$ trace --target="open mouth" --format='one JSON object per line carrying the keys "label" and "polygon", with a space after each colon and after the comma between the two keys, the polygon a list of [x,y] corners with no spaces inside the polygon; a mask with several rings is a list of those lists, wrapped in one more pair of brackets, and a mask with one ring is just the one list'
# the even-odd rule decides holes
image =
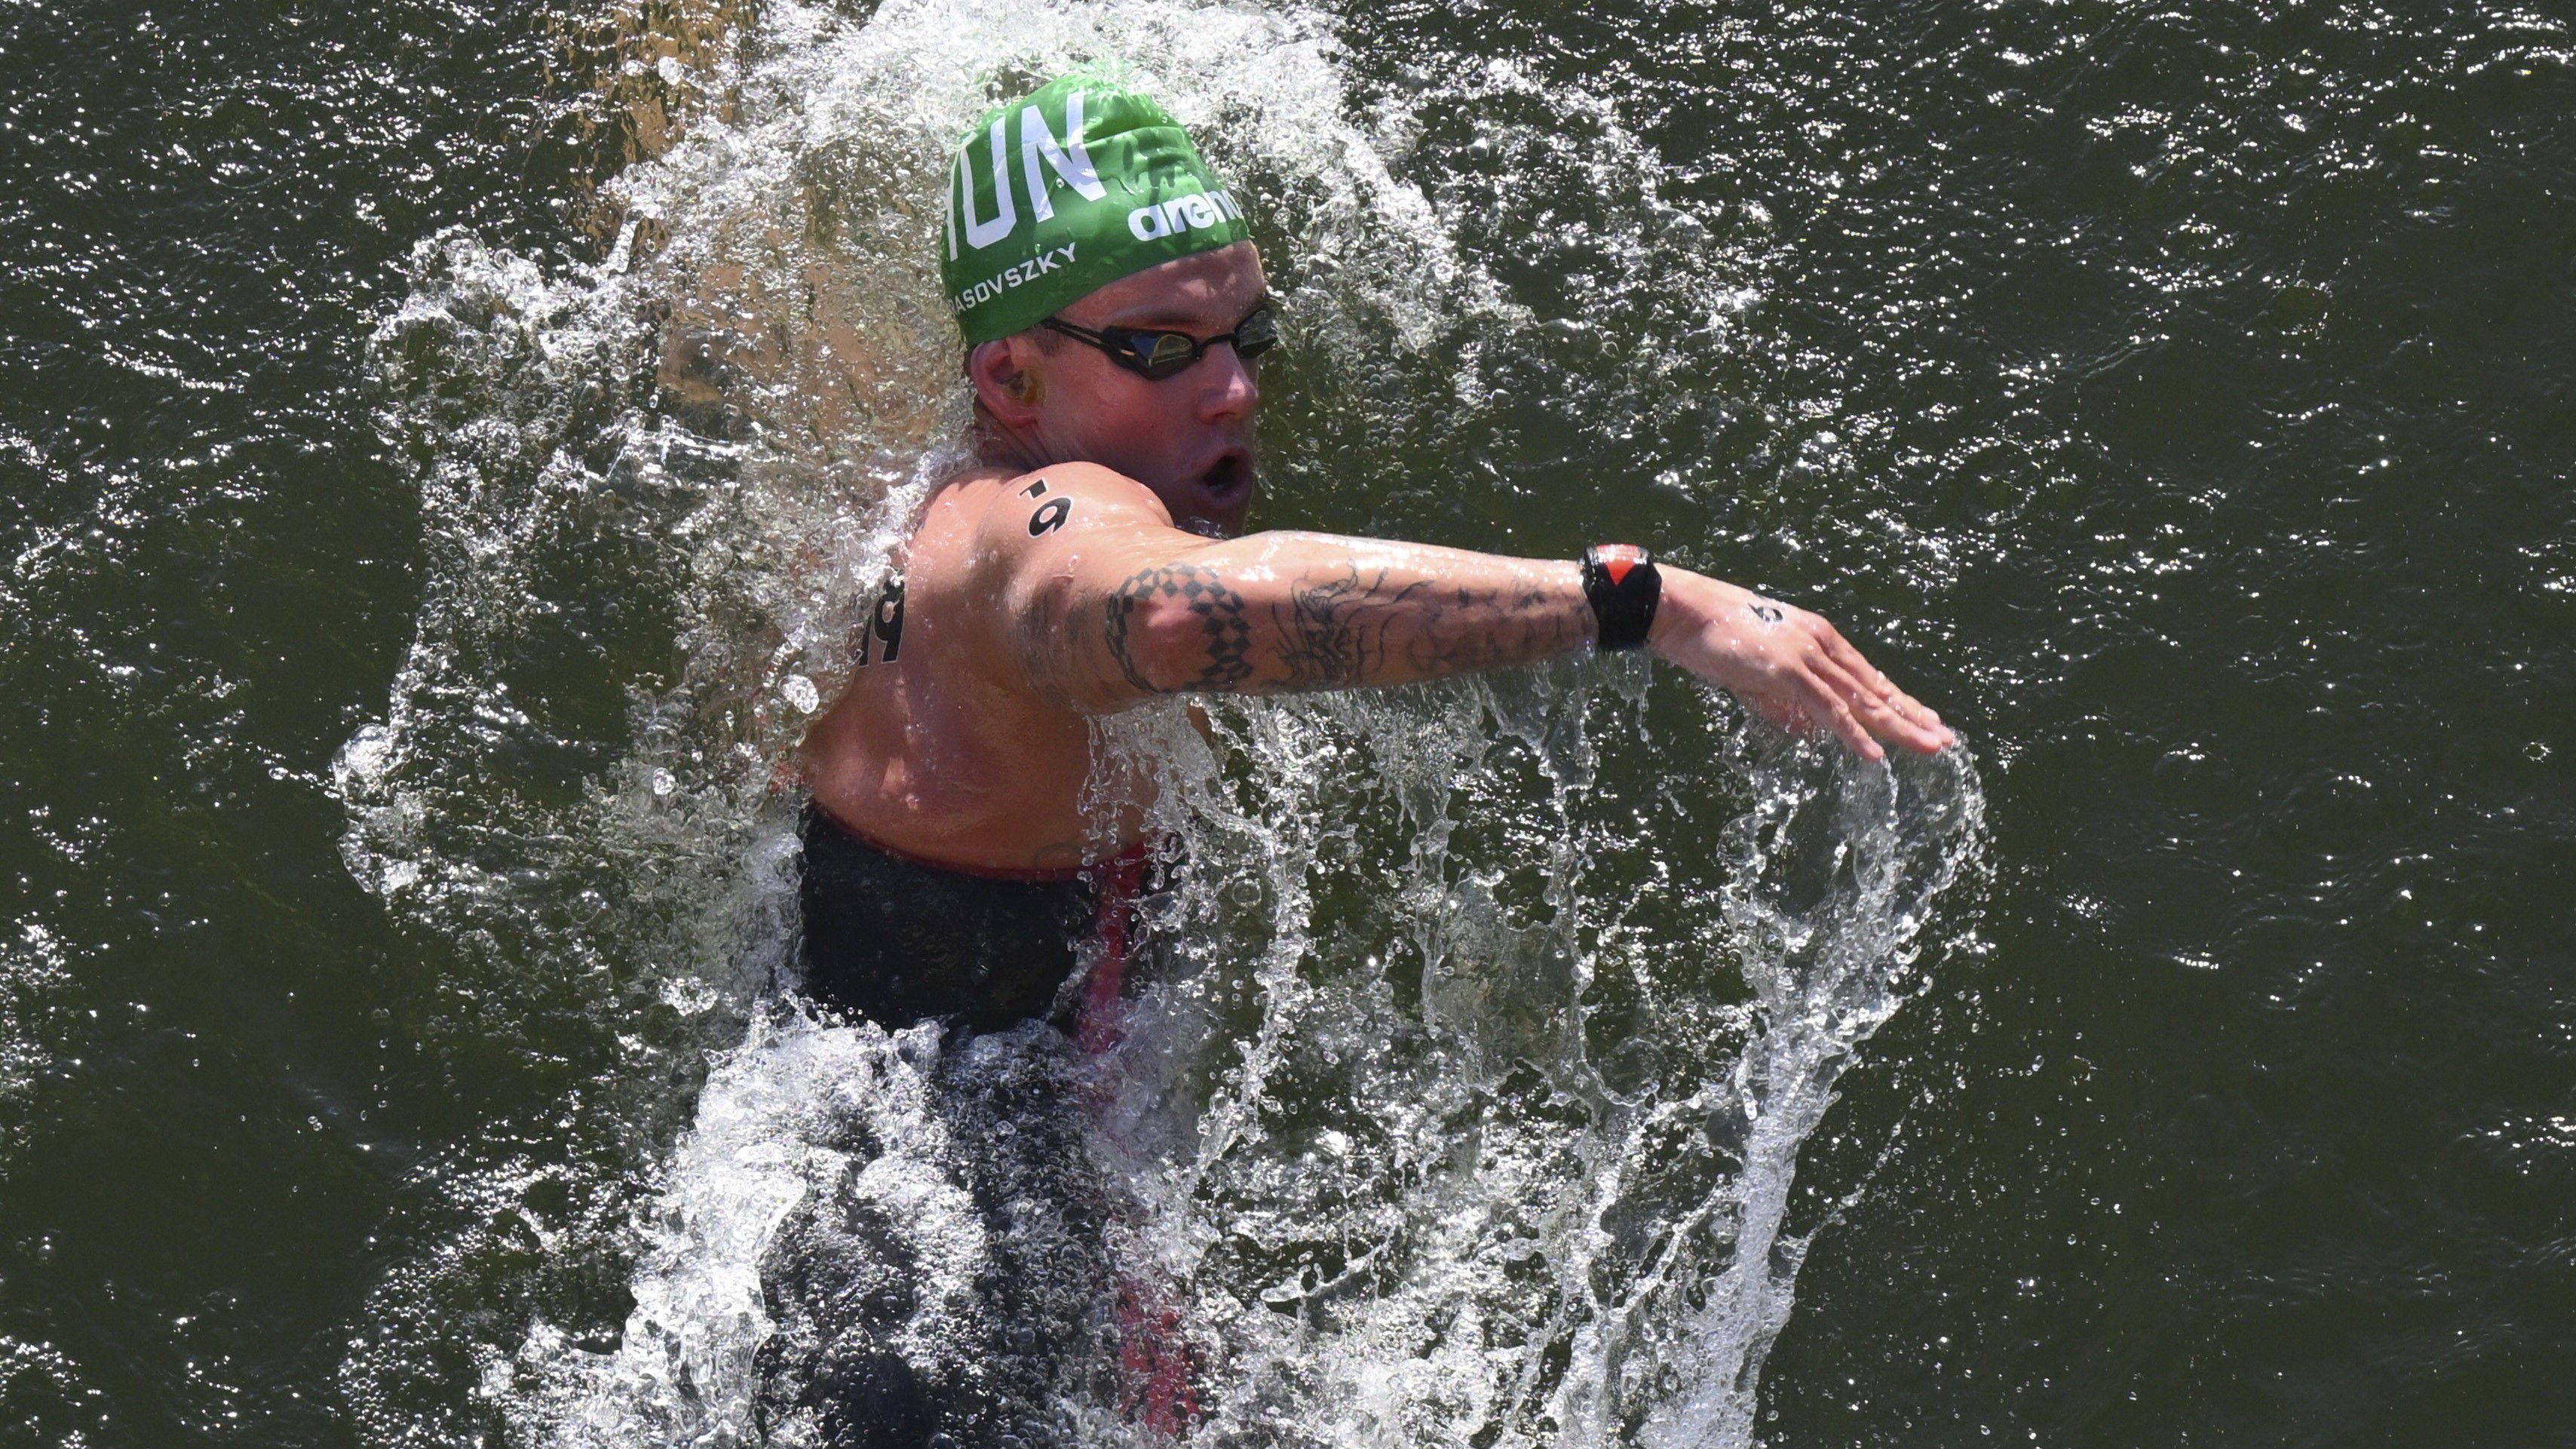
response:
{"label": "open mouth", "polygon": [[1187,482],[1196,487],[1196,500],[1177,501],[1175,522],[1181,527],[1216,539],[1230,536],[1239,528],[1251,502],[1255,475],[1250,450],[1240,446],[1228,449]]}
{"label": "open mouth", "polygon": [[1212,495],[1221,499],[1230,499],[1249,486],[1252,480],[1252,461],[1248,452],[1236,448],[1220,456],[1197,480]]}

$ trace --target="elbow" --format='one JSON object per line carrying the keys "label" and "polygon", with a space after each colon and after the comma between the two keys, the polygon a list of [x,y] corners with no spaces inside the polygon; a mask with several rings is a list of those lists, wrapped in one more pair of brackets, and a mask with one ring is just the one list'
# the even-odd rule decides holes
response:
{"label": "elbow", "polygon": [[1116,712],[1145,698],[1206,687],[1200,678],[1208,666],[1207,627],[1184,600],[1129,583],[1105,595],[1083,590],[1069,577],[1043,580],[1012,601],[1010,633],[1022,669],[1031,681],[1083,713]]}
{"label": "elbow", "polygon": [[1140,588],[1134,579],[1103,602],[1104,634],[1112,661],[1128,687],[1145,694],[1166,694],[1205,690],[1238,690],[1250,676],[1250,632],[1241,596],[1203,570],[1188,570],[1205,577],[1155,580]]}
{"label": "elbow", "polygon": [[1195,671],[1188,656],[1201,631],[1185,609],[1169,598],[1138,597],[1124,589],[1103,601],[1104,637],[1111,660],[1130,688],[1145,694],[1178,693],[1188,688]]}

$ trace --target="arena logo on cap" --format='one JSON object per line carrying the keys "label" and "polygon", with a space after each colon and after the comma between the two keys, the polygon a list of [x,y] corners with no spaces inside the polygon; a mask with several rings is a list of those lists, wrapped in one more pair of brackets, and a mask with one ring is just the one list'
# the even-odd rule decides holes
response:
{"label": "arena logo on cap", "polygon": [[1227,192],[1220,190],[1174,198],[1159,204],[1136,208],[1127,217],[1128,230],[1138,241],[1150,241],[1196,228],[1221,226],[1228,222],[1244,220],[1243,213]]}
{"label": "arena logo on cap", "polygon": [[969,343],[990,341],[1025,329],[1104,284],[1158,264],[1247,239],[1245,210],[1206,163],[1187,133],[1157,102],[1109,78],[1083,75],[1059,77],[1023,99],[981,116],[957,142],[942,204],[941,289]]}

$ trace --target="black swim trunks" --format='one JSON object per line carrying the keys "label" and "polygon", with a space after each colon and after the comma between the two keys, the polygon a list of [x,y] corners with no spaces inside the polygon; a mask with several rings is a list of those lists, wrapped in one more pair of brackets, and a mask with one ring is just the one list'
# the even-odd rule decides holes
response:
{"label": "black swim trunks", "polygon": [[[806,1195],[782,1224],[761,1264],[762,1294],[775,1328],[758,1353],[761,1427],[806,1412],[827,1449],[982,1449],[1015,1444],[1037,1449],[1088,1442],[1068,1404],[1111,1405],[1166,1441],[1196,1424],[1200,1356],[1156,1280],[1125,1271],[1110,1250],[1110,1224],[1122,1198],[1091,1148],[1097,1084],[1086,1065],[1118,1040],[1121,989],[1136,940],[1136,901],[1152,872],[1142,851],[1087,870],[1040,878],[972,874],[913,860],[864,839],[809,803],[801,825],[804,988],[810,997],[893,1028],[938,1018],[951,1032],[926,1072],[922,1106],[944,1129],[905,1148],[965,1189],[983,1228],[969,1299],[925,1278],[917,1256],[927,1243],[880,1195],[850,1186],[879,1156],[878,1146],[850,1152],[843,1186]],[[1035,1017],[1062,1029],[1007,1032]]]}
{"label": "black swim trunks", "polygon": [[[977,1029],[998,1029],[1026,1019],[1051,1017],[1070,1027],[1072,1002],[1062,1000],[1065,984],[1084,963],[1084,944],[1105,941],[1115,969],[1124,965],[1126,896],[1132,892],[1135,870],[1114,866],[1052,874],[971,873],[905,858],[860,837],[809,802],[802,821],[802,946],[806,994],[821,1003],[857,1013],[892,1029],[939,1017]],[[1113,911],[1102,911],[1103,890],[1111,893]]]}

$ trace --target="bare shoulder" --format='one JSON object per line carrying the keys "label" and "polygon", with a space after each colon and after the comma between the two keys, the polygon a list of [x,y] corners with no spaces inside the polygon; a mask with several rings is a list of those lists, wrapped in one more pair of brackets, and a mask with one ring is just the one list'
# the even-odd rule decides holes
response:
{"label": "bare shoulder", "polygon": [[1090,463],[1062,463],[990,480],[973,499],[960,499],[971,517],[975,559],[959,601],[980,634],[988,675],[1005,687],[1073,707],[1110,702],[1100,680],[1119,678],[1110,664],[1091,658],[1103,650],[1101,600],[1132,574],[1175,549],[1206,542],[1176,529],[1166,506],[1143,484],[1113,469]]}
{"label": "bare shoulder", "polygon": [[976,533],[987,554],[1019,556],[1070,533],[1091,532],[1104,527],[1171,529],[1173,520],[1163,503],[1144,485],[1112,469],[1088,462],[1052,465],[996,481],[982,509]]}

